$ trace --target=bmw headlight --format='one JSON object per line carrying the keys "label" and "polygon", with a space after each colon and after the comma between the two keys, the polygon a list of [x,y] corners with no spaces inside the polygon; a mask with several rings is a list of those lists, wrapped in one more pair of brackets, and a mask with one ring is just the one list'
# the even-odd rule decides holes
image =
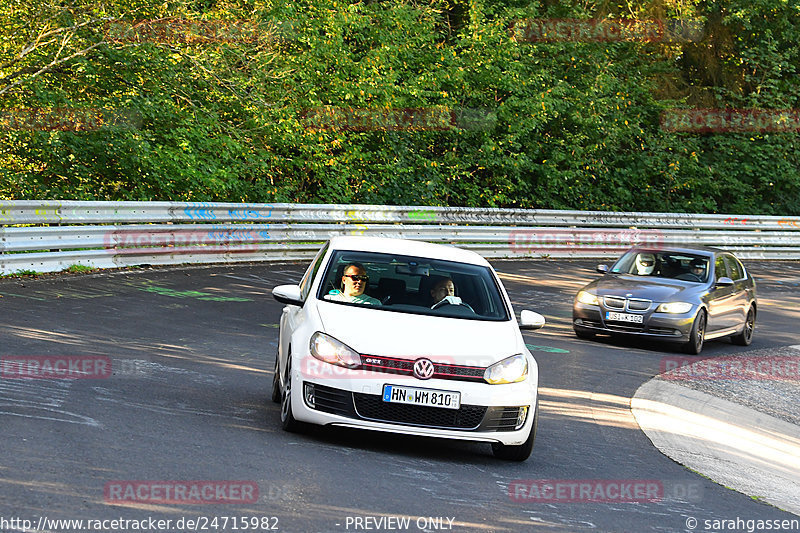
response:
{"label": "bmw headlight", "polygon": [[358,353],[340,341],[331,336],[321,332],[317,332],[312,335],[310,342],[310,351],[313,357],[328,363],[348,368],[355,368],[361,365],[361,359]]}
{"label": "bmw headlight", "polygon": [[513,383],[523,381],[528,376],[528,364],[527,360],[523,354],[518,354],[511,357],[507,358],[492,365],[485,370],[484,379],[490,384],[498,384]]}
{"label": "bmw headlight", "polygon": [[578,301],[583,304],[596,306],[599,305],[597,296],[589,292],[583,290],[578,292],[577,299]]}
{"label": "bmw headlight", "polygon": [[656,312],[674,314],[683,314],[687,313],[692,309],[693,305],[687,302],[669,302],[660,304],[656,310]]}

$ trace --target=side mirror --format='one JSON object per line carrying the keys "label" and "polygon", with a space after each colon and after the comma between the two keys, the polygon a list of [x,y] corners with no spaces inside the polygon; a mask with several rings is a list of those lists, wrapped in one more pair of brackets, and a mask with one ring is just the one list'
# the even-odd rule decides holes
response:
{"label": "side mirror", "polygon": [[731,278],[727,277],[722,277],[717,280],[715,285],[718,287],[724,287],[733,286],[734,282]]}
{"label": "side mirror", "polygon": [[304,303],[301,296],[301,290],[299,285],[283,285],[273,288],[272,293],[273,297],[279,302],[290,305],[303,306]]}
{"label": "side mirror", "polygon": [[603,264],[599,264],[596,268],[596,271],[604,274],[608,272],[609,268],[607,265]]}
{"label": "side mirror", "polygon": [[541,314],[527,310],[523,310],[520,314],[520,318],[519,325],[520,329],[533,330],[541,329],[545,324],[545,318]]}

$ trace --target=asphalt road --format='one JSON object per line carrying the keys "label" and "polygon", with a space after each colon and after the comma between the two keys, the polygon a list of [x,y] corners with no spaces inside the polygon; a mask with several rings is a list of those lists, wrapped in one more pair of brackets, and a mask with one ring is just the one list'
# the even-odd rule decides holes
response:
{"label": "asphalt road", "polygon": [[[523,464],[495,460],[487,445],[385,435],[352,430],[312,429],[300,435],[281,431],[278,406],[269,400],[281,305],[269,296],[272,286],[297,281],[305,268],[301,264],[255,265],[103,273],[32,280],[0,279],[0,356],[6,358],[40,356],[94,356],[111,364],[112,372],[89,379],[0,379],[0,533],[40,528],[52,531],[76,530],[50,520],[79,519],[101,531],[159,530],[109,519],[173,521],[161,530],[237,531],[266,529],[295,532],[380,531],[540,531],[555,532],[724,531],[704,528],[705,520],[783,520],[797,517],[716,484],[676,464],[656,450],[638,428],[629,410],[630,398],[641,384],[659,372],[661,359],[681,354],[668,346],[611,340],[580,341],[570,332],[571,299],[578,287],[595,276],[594,263],[558,261],[506,262],[495,262],[516,308],[540,311],[549,321],[544,330],[524,334],[540,366],[540,425],[533,457]],[[800,308],[800,266],[796,263],[752,263],[747,264],[758,280],[761,309],[753,344],[745,349],[720,340],[707,343],[702,356],[728,355],[795,344]],[[508,490],[520,480],[659,482],[665,496],[656,502],[541,502],[511,499]],[[167,481],[196,488],[207,480],[235,482],[216,495],[237,502],[192,504],[118,500],[138,482]],[[257,489],[256,498],[237,498],[236,485]],[[177,527],[179,519],[201,519],[194,527]],[[692,517],[699,522],[693,530],[686,527]]]}

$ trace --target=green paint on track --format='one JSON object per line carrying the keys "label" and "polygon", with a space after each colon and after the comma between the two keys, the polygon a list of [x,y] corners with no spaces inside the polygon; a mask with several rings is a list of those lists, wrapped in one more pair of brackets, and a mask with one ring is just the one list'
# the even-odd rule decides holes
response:
{"label": "green paint on track", "polygon": [[561,349],[552,347],[535,345],[530,344],[526,344],[527,348],[532,351],[536,351],[554,353],[570,353],[569,350]]}

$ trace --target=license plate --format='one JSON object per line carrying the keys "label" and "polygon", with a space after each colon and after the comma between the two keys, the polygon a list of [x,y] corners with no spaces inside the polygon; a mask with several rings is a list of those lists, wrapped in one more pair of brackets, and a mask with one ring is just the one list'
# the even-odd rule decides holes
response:
{"label": "license plate", "polygon": [[385,384],[383,390],[383,400],[384,402],[437,407],[449,409],[459,409],[460,405],[460,392],[443,391],[391,385]]}
{"label": "license plate", "polygon": [[618,321],[636,323],[643,323],[643,315],[637,314],[632,314],[612,312],[606,312],[606,320],[613,321]]}

